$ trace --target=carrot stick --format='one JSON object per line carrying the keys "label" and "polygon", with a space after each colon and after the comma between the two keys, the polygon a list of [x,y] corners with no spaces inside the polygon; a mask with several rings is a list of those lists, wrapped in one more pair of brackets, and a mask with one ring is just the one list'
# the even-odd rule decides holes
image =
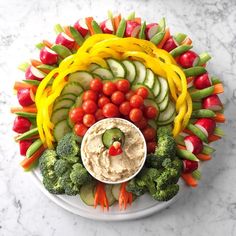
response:
{"label": "carrot stick", "polygon": [[186,150],[186,147],[178,144],[177,147],[182,150]]}
{"label": "carrot stick", "polygon": [[46,40],[43,40],[43,44],[49,48],[50,48],[54,45],[53,44]]}
{"label": "carrot stick", "polygon": [[31,61],[31,65],[35,67],[36,67],[43,64],[42,62],[34,59],[29,60]]}
{"label": "carrot stick", "polygon": [[73,37],[70,31],[69,26],[65,26],[63,27],[65,32],[69,37],[73,38]]}
{"label": "carrot stick", "polygon": [[209,155],[204,154],[200,153],[201,154],[196,154],[197,158],[202,161],[207,161],[212,159],[213,158]]}
{"label": "carrot stick", "polygon": [[94,31],[92,25],[93,17],[89,17],[85,18],[86,23],[91,35],[94,35]]}
{"label": "carrot stick", "polygon": [[12,112],[10,113],[21,112],[26,112],[37,113],[37,108],[36,107],[32,107],[28,106],[30,107],[12,107],[10,111]]}
{"label": "carrot stick", "polygon": [[19,164],[25,169],[28,169],[41,155],[44,151],[45,149],[43,145],[31,156],[32,157],[26,158]]}
{"label": "carrot stick", "polygon": [[162,48],[165,43],[170,37],[170,33],[169,28],[166,28],[165,33],[165,34],[162,40],[157,46],[158,48]]}
{"label": "carrot stick", "polygon": [[137,17],[132,20],[136,22],[139,24],[141,24],[141,18],[139,17]]}
{"label": "carrot stick", "polygon": [[94,201],[94,208],[96,208],[98,204],[101,205],[101,206],[104,211],[104,205],[108,211],[109,209],[109,205],[108,200],[106,194],[105,186],[104,183],[98,182],[96,186]]}
{"label": "carrot stick", "polygon": [[31,88],[34,86],[26,83],[16,81],[14,84],[14,88],[13,86],[14,90],[17,90],[25,88]]}
{"label": "carrot stick", "polygon": [[193,177],[191,173],[182,173],[181,176],[187,185],[193,187],[197,187],[198,183],[197,182]]}
{"label": "carrot stick", "polygon": [[224,115],[225,114],[219,113],[214,113],[217,115],[214,117],[213,118],[216,122],[223,123],[227,120],[226,119]]}
{"label": "carrot stick", "polygon": [[193,134],[190,130],[184,129],[183,132],[189,134],[189,135],[193,135]]}
{"label": "carrot stick", "polygon": [[123,183],[121,185],[119,196],[119,207],[121,211],[123,209],[121,208],[125,209],[127,208],[127,204],[128,202],[131,206],[133,200],[133,196],[132,193],[128,192],[127,192],[126,188],[127,184],[127,182]]}
{"label": "carrot stick", "polygon": [[224,88],[222,84],[223,83],[218,83],[220,84],[216,84],[214,85],[214,89],[213,94],[217,94],[222,93],[224,92]]}
{"label": "carrot stick", "polygon": [[183,45],[192,45],[192,40],[188,37],[180,44]]}
{"label": "carrot stick", "polygon": [[216,141],[220,139],[221,139],[221,137],[213,134],[214,135],[212,135],[209,137],[208,138],[209,143],[212,142]]}
{"label": "carrot stick", "polygon": [[121,14],[119,14],[119,15],[114,17],[114,32],[116,33],[121,20]]}

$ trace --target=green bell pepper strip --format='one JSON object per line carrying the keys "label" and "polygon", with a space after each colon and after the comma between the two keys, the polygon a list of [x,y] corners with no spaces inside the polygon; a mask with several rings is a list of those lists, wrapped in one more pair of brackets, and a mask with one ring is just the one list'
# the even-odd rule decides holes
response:
{"label": "green bell pepper strip", "polygon": [[165,33],[166,32],[163,31],[159,32],[153,36],[150,40],[150,41],[156,45],[158,45],[164,37]]}
{"label": "green bell pepper strip", "polygon": [[26,139],[38,134],[38,128],[34,128],[22,134],[16,138],[16,141],[18,141]]}
{"label": "green bell pepper strip", "polygon": [[139,34],[139,38],[142,39],[146,39],[145,31],[146,29],[146,22],[145,20],[141,26],[141,28]]}
{"label": "green bell pepper strip", "polygon": [[16,112],[15,114],[22,117],[30,118],[34,118],[35,119],[37,114],[36,113],[26,112]]}
{"label": "green bell pepper strip", "polygon": [[100,27],[96,21],[94,19],[91,24],[95,34],[102,34],[103,33]]}
{"label": "green bell pepper strip", "polygon": [[36,48],[40,50],[45,47],[44,43],[40,42],[41,43],[37,43],[35,46]]}
{"label": "green bell pepper strip", "polygon": [[192,174],[193,178],[197,180],[200,180],[201,178],[201,173],[198,169],[192,172]]}
{"label": "green bell pepper strip", "polygon": [[135,12],[131,12],[127,17],[127,20],[133,20],[135,17]]}
{"label": "green bell pepper strip", "polygon": [[186,39],[187,35],[182,33],[178,33],[173,36],[174,39],[179,45]]}
{"label": "green bell pepper strip", "polygon": [[70,26],[69,29],[73,38],[80,47],[83,43],[84,41],[84,39],[83,37],[74,27]]}
{"label": "green bell pepper strip", "polygon": [[199,60],[196,65],[197,66],[202,66],[203,65],[211,59],[211,56],[206,52],[199,55]]}
{"label": "green bell pepper strip", "polygon": [[170,54],[174,57],[176,57],[184,53],[185,52],[189,51],[193,46],[191,45],[181,45],[179,46],[174,49],[170,51]]}
{"label": "green bell pepper strip", "polygon": [[65,58],[71,55],[72,54],[70,50],[66,47],[62,45],[56,44],[54,44],[51,49],[52,50],[57,53],[60,57],[64,59]]}
{"label": "green bell pepper strip", "polygon": [[223,137],[225,135],[223,130],[219,127],[216,127],[214,131],[214,134],[220,137]]}
{"label": "green bell pepper strip", "polygon": [[30,65],[28,62],[25,62],[21,64],[18,66],[18,69],[24,72],[25,72]]}
{"label": "green bell pepper strip", "polygon": [[187,69],[183,69],[184,72],[187,78],[193,76],[197,76],[203,74],[207,72],[205,68],[200,66],[195,66],[197,67],[192,67]]}
{"label": "green bell pepper strip", "polygon": [[178,149],[178,147],[176,151],[177,156],[178,156],[182,159],[184,159],[194,161],[199,161],[199,160],[194,154],[187,150]]}
{"label": "green bell pepper strip", "polygon": [[28,158],[32,156],[42,145],[43,144],[41,140],[42,139],[36,139],[38,140],[34,141],[28,149],[26,153],[26,157]]}
{"label": "green bell pepper strip", "polygon": [[64,32],[64,31],[63,27],[59,24],[57,24],[54,26],[54,30],[56,34],[60,34],[60,33]]}
{"label": "green bell pepper strip", "polygon": [[193,100],[192,105],[192,107],[193,111],[198,110],[202,108],[202,103],[200,102],[194,102]]}
{"label": "green bell pepper strip", "polygon": [[24,82],[31,85],[38,86],[40,83],[40,81],[36,80],[21,80]]}
{"label": "green bell pepper strip", "polygon": [[209,117],[207,118],[215,117],[216,115],[214,111],[207,109],[199,109],[201,110],[197,110],[193,111],[191,117],[194,118],[200,118]]}
{"label": "green bell pepper strip", "polygon": [[221,81],[218,77],[214,76],[212,76],[211,79],[213,85],[220,83],[221,83]]}
{"label": "green bell pepper strip", "polygon": [[125,19],[121,19],[121,20],[118,27],[116,34],[116,36],[123,38],[125,32],[126,26],[126,20]]}
{"label": "green bell pepper strip", "polygon": [[208,87],[204,89],[194,91],[190,93],[191,98],[194,100],[199,100],[203,98],[207,97],[213,93],[214,91],[214,86],[209,86],[211,87]]}
{"label": "green bell pepper strip", "polygon": [[199,129],[199,128],[192,124],[188,124],[186,128],[188,129],[194,134],[200,138],[203,142],[208,143],[208,139],[206,135],[202,132],[203,131]]}

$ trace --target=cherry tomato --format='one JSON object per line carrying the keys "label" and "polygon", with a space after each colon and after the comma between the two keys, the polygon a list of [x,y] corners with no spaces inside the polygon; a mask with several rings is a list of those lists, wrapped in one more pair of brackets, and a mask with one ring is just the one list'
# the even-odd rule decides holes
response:
{"label": "cherry tomato", "polygon": [[96,92],[101,92],[103,88],[103,84],[101,80],[97,78],[93,79],[90,83],[90,89]]}
{"label": "cherry tomato", "polygon": [[145,116],[149,119],[155,119],[157,117],[158,111],[154,106],[149,106],[145,107]]}
{"label": "cherry tomato", "polygon": [[98,109],[95,114],[95,117],[97,121],[104,119],[105,117],[103,114],[103,113],[102,109]]}
{"label": "cherry tomato", "polygon": [[80,107],[79,107],[72,109],[69,115],[70,118],[73,123],[75,123],[82,122],[84,114],[84,110]]}
{"label": "cherry tomato", "polygon": [[146,118],[143,117],[140,121],[135,123],[135,124],[139,129],[143,129],[147,127],[148,123]]}
{"label": "cherry tomato", "polygon": [[127,101],[123,102],[119,107],[119,110],[122,115],[128,115],[130,113],[131,107],[129,102]]}
{"label": "cherry tomato", "polygon": [[83,118],[83,124],[88,127],[90,127],[96,122],[95,117],[94,115],[90,114],[85,114]]}
{"label": "cherry tomato", "polygon": [[143,105],[143,101],[144,102],[142,97],[139,95],[133,95],[130,99],[130,103],[131,107],[135,108],[139,108]]}
{"label": "cherry tomato", "polygon": [[92,100],[96,102],[98,98],[98,97],[97,93],[91,90],[88,90],[83,93],[83,98],[82,96],[83,100],[83,101]]}
{"label": "cherry tomato", "polygon": [[87,131],[88,129],[85,125],[81,123],[77,123],[76,125],[75,123],[74,130],[75,134],[78,136],[79,136],[83,137]]}
{"label": "cherry tomato", "polygon": [[146,141],[153,141],[155,139],[156,135],[156,130],[155,129],[151,127],[148,127],[146,128],[142,131]]}
{"label": "cherry tomato", "polygon": [[147,88],[143,87],[141,87],[136,90],[136,94],[139,95],[144,99],[148,97],[148,93],[149,93]]}
{"label": "cherry tomato", "polygon": [[133,108],[130,112],[129,117],[131,121],[135,123],[141,121],[141,120],[143,117],[143,113],[140,109],[136,108]]}
{"label": "cherry tomato", "polygon": [[120,80],[118,80],[116,84],[118,90],[122,92],[127,93],[128,92],[130,88],[130,84],[128,80],[124,79]]}
{"label": "cherry tomato", "polygon": [[103,115],[108,118],[114,117],[118,117],[119,115],[119,110],[117,106],[112,103],[109,103],[105,105],[102,110],[103,111]]}
{"label": "cherry tomato", "polygon": [[121,91],[117,91],[113,93],[111,97],[111,100],[114,104],[119,105],[123,102],[125,101],[125,97],[124,93],[120,92]]}
{"label": "cherry tomato", "polygon": [[82,107],[82,108],[86,114],[91,114],[95,113],[97,109],[97,104],[93,101],[91,100],[87,100],[83,102]]}
{"label": "cherry tomato", "polygon": [[110,103],[110,99],[109,98],[105,96],[101,96],[98,101],[98,107],[102,108],[105,104]]}
{"label": "cherry tomato", "polygon": [[153,142],[147,142],[147,152],[150,153],[154,153],[155,151],[156,146],[156,142],[152,141]]}
{"label": "cherry tomato", "polygon": [[135,92],[131,90],[125,94],[126,100],[130,101],[130,99],[135,93]]}
{"label": "cherry tomato", "polygon": [[112,82],[106,82],[103,86],[103,93],[108,96],[112,95],[117,89],[116,85]]}

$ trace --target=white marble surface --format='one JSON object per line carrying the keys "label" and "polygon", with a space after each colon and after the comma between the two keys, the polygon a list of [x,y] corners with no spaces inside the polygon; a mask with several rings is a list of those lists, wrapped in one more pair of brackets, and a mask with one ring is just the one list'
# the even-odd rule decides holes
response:
{"label": "white marble surface", "polygon": [[[198,235],[202,236],[209,235],[236,235],[236,134],[235,130],[236,124],[236,68],[235,64],[236,56],[236,0],[230,0],[201,0],[195,1],[179,0],[175,1],[167,0],[131,0],[127,1],[83,0],[54,1],[42,0],[0,0],[0,7],[0,93],[0,229],[0,235],[5,236],[16,235],[23,236],[38,235],[42,236],[61,235],[151,235],[163,235],[167,236],[178,235]],[[166,15],[167,21],[173,32],[186,32],[192,37],[197,52],[205,50],[209,51],[213,57],[208,70],[213,74],[221,77],[224,81],[226,93],[223,98],[225,104],[228,121],[224,128],[228,136],[216,145],[217,152],[211,162],[205,164],[203,168],[203,178],[198,188],[177,202],[169,208],[160,213],[144,219],[134,221],[114,223],[100,222],[84,219],[65,211],[53,203],[42,194],[18,165],[20,158],[17,147],[12,140],[11,124],[12,118],[9,113],[9,108],[13,97],[11,88],[14,80],[23,78],[23,74],[15,69],[20,62],[32,57],[34,51],[34,44],[44,38],[53,39],[52,29],[54,24],[58,22],[65,24],[73,23],[77,18],[92,15],[101,19],[105,16],[108,9],[126,14],[134,10],[149,21],[155,21]]]}

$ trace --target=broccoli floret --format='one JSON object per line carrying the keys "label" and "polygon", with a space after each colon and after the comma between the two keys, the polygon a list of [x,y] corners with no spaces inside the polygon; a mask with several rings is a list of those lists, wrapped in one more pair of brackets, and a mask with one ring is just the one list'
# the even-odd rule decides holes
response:
{"label": "broccoli floret", "polygon": [[159,157],[156,155],[152,153],[150,154],[148,154],[146,158],[146,163],[144,164],[148,167],[151,167],[159,169],[162,168],[162,163],[164,160],[164,158],[163,157]]}
{"label": "broccoli floret", "polygon": [[68,162],[68,161],[62,159],[58,159],[55,163],[54,168],[55,173],[58,177],[62,177],[64,173],[68,171],[71,167],[71,166]]}
{"label": "broccoli floret", "polygon": [[173,166],[172,161],[170,158],[167,158],[163,160],[162,165],[163,168],[171,168]]}
{"label": "broccoli floret", "polygon": [[144,194],[147,190],[147,189],[144,183],[141,181],[135,178],[130,181],[129,182],[126,187],[126,189],[127,191],[132,193],[137,196],[140,196]]}
{"label": "broccoli floret", "polygon": [[171,136],[172,134],[172,126],[170,125],[166,125],[168,126],[163,126],[159,128],[157,132],[158,136],[167,135]]}
{"label": "broccoli floret", "polygon": [[65,156],[67,157],[62,157],[62,159],[63,159],[70,163],[70,164],[74,164],[79,162],[80,164],[80,157],[76,156]]}
{"label": "broccoli floret", "polygon": [[167,201],[171,199],[178,193],[179,189],[179,185],[175,184],[174,184],[167,186],[167,188],[165,189],[158,189],[156,193],[151,196],[156,200],[161,201]]}
{"label": "broccoli floret", "polygon": [[176,184],[178,181],[180,176],[177,170],[173,168],[168,168],[164,170],[156,181],[157,183],[157,188],[160,189],[164,189],[168,186],[174,184]]}
{"label": "broccoli floret", "polygon": [[183,161],[177,157],[176,156],[172,162],[172,168],[176,169],[178,171],[179,175],[180,175],[183,169]]}
{"label": "broccoli floret", "polygon": [[73,183],[74,184],[78,186],[88,183],[92,179],[88,172],[87,171],[82,165],[83,164],[77,163],[73,165],[72,170],[70,174],[70,178]]}
{"label": "broccoli floret", "polygon": [[48,171],[48,170],[53,169],[55,163],[57,159],[56,154],[57,153],[53,150],[46,149],[48,150],[45,150],[41,157],[39,159],[39,167],[41,172],[43,176],[46,176]]}
{"label": "broccoli floret", "polygon": [[158,145],[155,151],[155,155],[160,158],[169,158],[173,159],[175,157],[176,151],[176,144],[175,139],[171,136],[167,135],[163,135],[163,136],[158,137]]}
{"label": "broccoli floret", "polygon": [[65,190],[65,194],[70,195],[75,195],[79,194],[79,187],[72,182],[70,176],[71,171],[70,170],[63,174],[64,175],[60,178],[59,179],[59,183],[63,188]]}
{"label": "broccoli floret", "polygon": [[57,146],[56,151],[60,158],[73,157],[77,155],[79,151],[79,147],[76,141],[76,138],[74,134],[72,133],[68,133],[59,141]]}

